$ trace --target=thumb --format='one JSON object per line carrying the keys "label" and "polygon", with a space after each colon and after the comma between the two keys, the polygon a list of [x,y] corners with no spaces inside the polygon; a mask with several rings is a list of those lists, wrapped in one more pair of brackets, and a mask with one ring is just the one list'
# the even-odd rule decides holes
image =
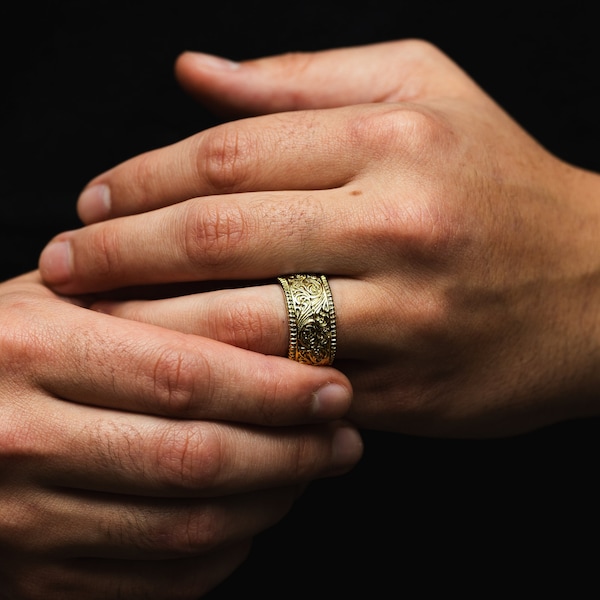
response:
{"label": "thumb", "polygon": [[176,77],[183,89],[205,106],[221,116],[247,116],[299,109],[317,109],[364,103],[396,101],[418,101],[432,96],[451,93],[455,95],[475,85],[458,66],[432,44],[421,40],[400,40],[369,45],[325,50],[318,52],[297,52],[245,61],[237,63],[216,56],[193,52],[185,52],[178,57],[175,66]]}

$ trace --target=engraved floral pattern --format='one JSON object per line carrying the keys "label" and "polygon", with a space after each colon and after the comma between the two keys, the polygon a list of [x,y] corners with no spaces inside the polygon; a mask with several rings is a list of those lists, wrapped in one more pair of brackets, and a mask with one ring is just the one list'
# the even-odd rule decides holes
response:
{"label": "engraved floral pattern", "polygon": [[316,365],[327,365],[332,363],[336,349],[336,329],[334,305],[327,279],[323,275],[297,274],[279,278],[286,295],[290,325],[290,344],[288,357],[296,361]]}

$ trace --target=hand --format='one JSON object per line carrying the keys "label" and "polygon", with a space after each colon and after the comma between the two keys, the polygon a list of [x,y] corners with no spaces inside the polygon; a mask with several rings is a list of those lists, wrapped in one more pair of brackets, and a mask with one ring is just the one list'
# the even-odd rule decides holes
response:
{"label": "hand", "polygon": [[306,368],[285,359],[254,354],[224,344],[90,311],[56,296],[41,284],[36,272],[0,284],[0,540],[2,597],[24,599],[57,597],[67,599],[199,597],[229,575],[246,557],[253,535],[278,522],[310,479],[346,472],[359,458],[362,447],[355,431],[335,419],[343,416],[351,399],[348,381],[334,369]]}
{"label": "hand", "polygon": [[313,271],[328,274],[338,317],[338,369],[348,375],[355,393],[349,417],[362,427],[429,435],[478,437],[516,434],[566,419],[598,414],[600,334],[595,307],[599,305],[599,177],[562,162],[538,144],[444,54],[425,42],[411,40],[309,54],[293,54],[236,64],[186,53],[176,63],[179,80],[199,100],[225,114],[263,115],[222,124],[165,148],[136,157],[93,179],[79,200],[79,214],[91,226],[59,235],[40,257],[40,268],[46,283],[64,294],[99,292],[130,285],[221,280],[225,289],[171,299],[97,303],[98,310],[201,335],[267,354],[285,355],[288,333],[282,292],[273,281],[278,274]]}

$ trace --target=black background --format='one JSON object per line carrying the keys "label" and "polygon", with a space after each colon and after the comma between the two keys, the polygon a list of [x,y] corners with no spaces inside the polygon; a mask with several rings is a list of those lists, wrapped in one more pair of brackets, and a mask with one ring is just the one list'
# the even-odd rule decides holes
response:
{"label": "black background", "polygon": [[[194,49],[240,59],[295,50],[310,50],[419,36],[435,43],[454,59],[551,152],[582,167],[600,171],[598,102],[600,43],[593,2],[515,3],[394,2],[372,1],[351,8],[350,3],[309,2],[271,5],[249,2],[59,2],[6,4],[0,9],[2,41],[2,140],[0,226],[1,278],[6,278],[36,267],[38,253],[52,235],[80,224],[74,210],[76,197],[88,179],[134,154],[172,142],[217,122],[177,88],[172,71],[175,57],[183,50]],[[599,422],[595,419],[563,424],[507,440],[473,441],[434,440],[365,432],[366,450],[362,463],[348,476],[315,483],[281,523],[258,538],[250,560],[229,580],[210,594],[211,598],[233,598],[247,593],[261,598],[338,597],[350,593],[369,598],[416,597],[472,592],[483,598],[503,590],[535,590],[567,580],[571,590],[584,581],[593,586],[597,572]]]}

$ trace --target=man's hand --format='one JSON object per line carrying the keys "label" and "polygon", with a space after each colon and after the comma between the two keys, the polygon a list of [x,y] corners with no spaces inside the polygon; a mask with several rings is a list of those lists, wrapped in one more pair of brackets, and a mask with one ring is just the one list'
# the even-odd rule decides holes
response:
{"label": "man's hand", "polygon": [[[412,40],[307,54],[292,54],[236,64],[186,53],[177,62],[178,79],[196,98],[224,114],[259,115],[224,123],[170,146],[138,156],[93,179],[80,198],[79,213],[89,226],[59,235],[41,256],[40,269],[46,283],[63,294],[103,292],[129,286],[198,281],[212,285],[213,291],[154,301],[139,297],[128,302],[98,302],[97,310],[215,339],[258,352],[285,355],[288,339],[285,302],[275,276],[312,271],[328,275],[337,311],[338,348],[335,366],[349,377],[355,393],[349,416],[362,427],[429,435],[480,437],[515,434],[562,420],[598,414],[600,330],[600,256],[596,250],[600,231],[600,177],[561,162],[537,143],[444,54],[426,42]],[[284,364],[273,363],[282,380]]]}

